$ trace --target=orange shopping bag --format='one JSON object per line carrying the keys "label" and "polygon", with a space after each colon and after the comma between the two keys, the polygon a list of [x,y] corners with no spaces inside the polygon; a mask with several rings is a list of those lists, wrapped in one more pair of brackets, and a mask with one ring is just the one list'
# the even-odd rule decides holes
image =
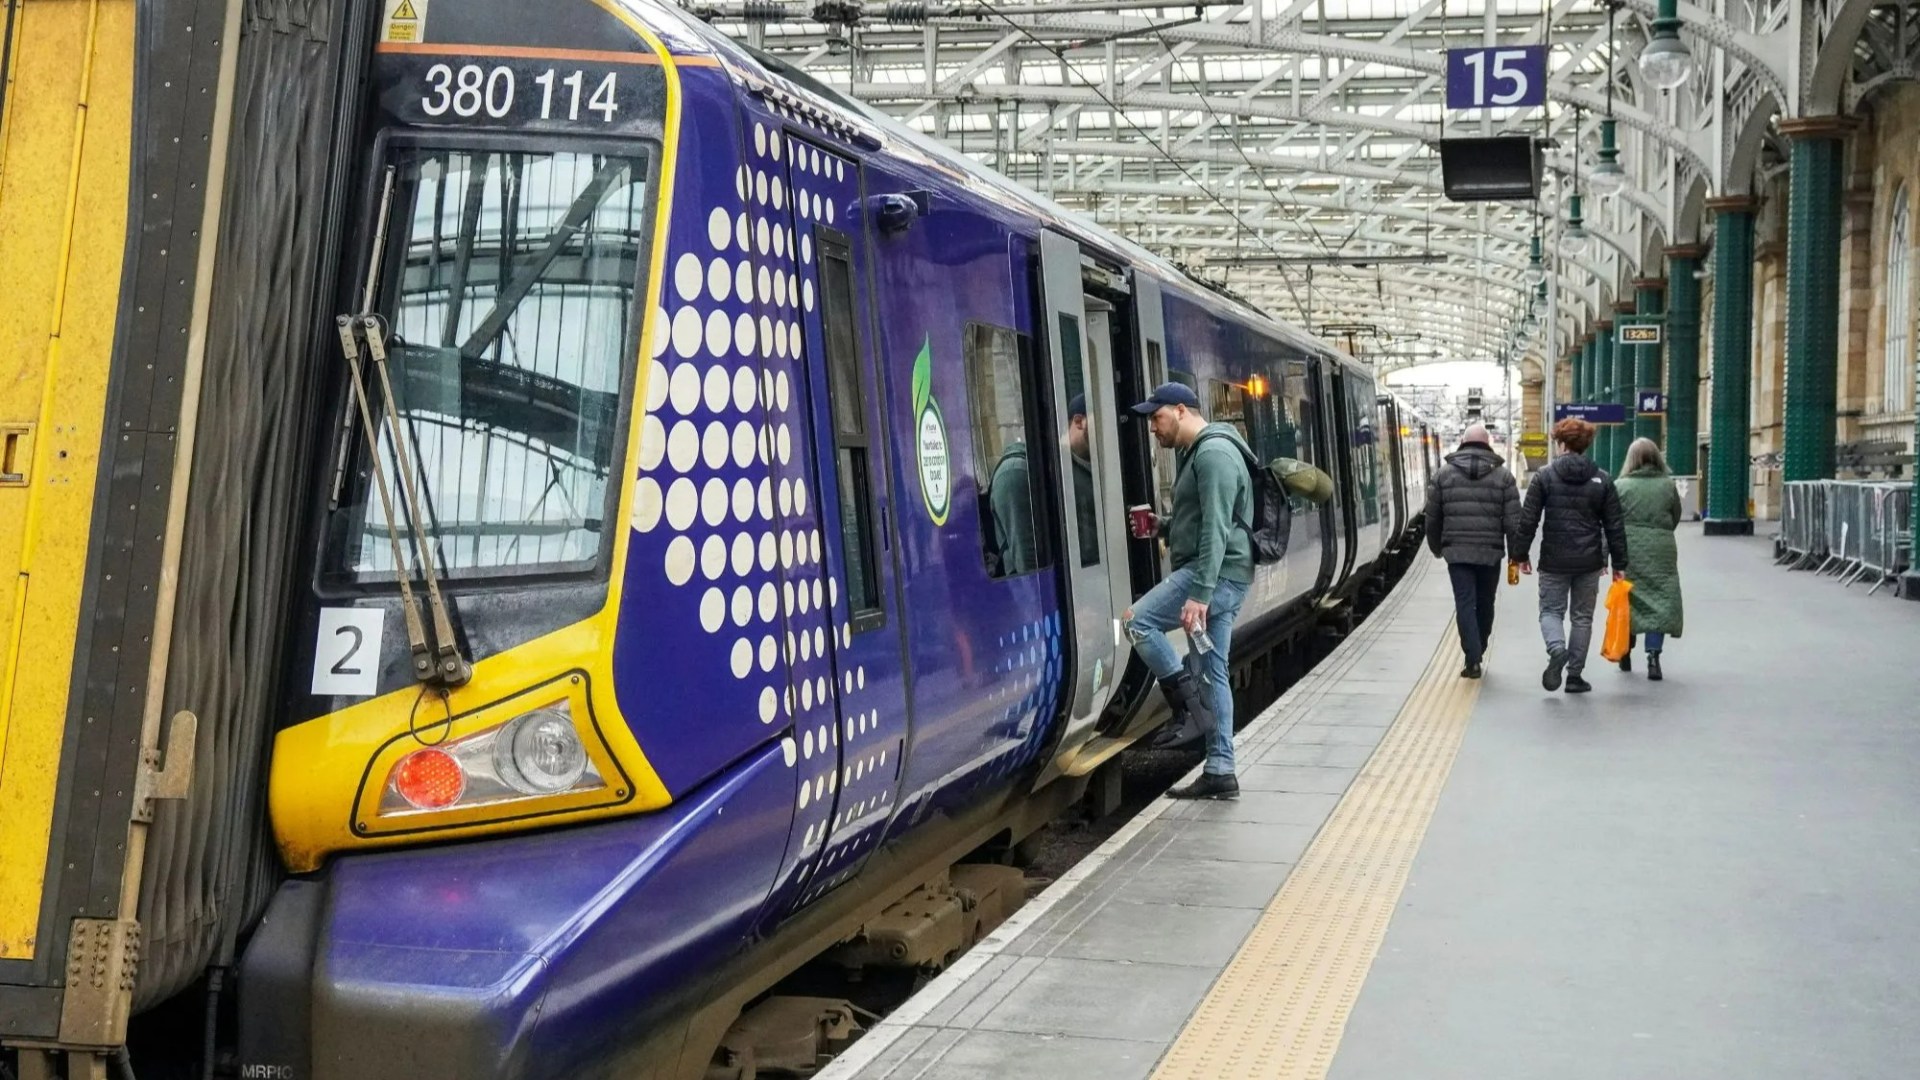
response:
{"label": "orange shopping bag", "polygon": [[1607,616],[1601,652],[1602,657],[1609,662],[1617,662],[1629,653],[1632,640],[1630,597],[1633,586],[1629,580],[1616,580],[1610,585],[1605,604]]}

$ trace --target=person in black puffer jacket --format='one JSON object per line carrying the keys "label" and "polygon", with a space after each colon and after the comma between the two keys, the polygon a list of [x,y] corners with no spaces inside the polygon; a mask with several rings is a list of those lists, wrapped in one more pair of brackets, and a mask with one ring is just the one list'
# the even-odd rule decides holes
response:
{"label": "person in black puffer jacket", "polygon": [[1435,556],[1446,559],[1456,602],[1456,625],[1464,655],[1463,678],[1480,679],[1485,648],[1492,630],[1501,563],[1511,538],[1517,535],[1521,508],[1516,481],[1492,446],[1486,427],[1477,423],[1467,427],[1458,450],[1449,456],[1429,489],[1426,511],[1427,543]]}
{"label": "person in black puffer jacket", "polygon": [[[1555,461],[1531,478],[1524,502],[1520,529],[1512,548],[1521,558],[1523,572],[1533,572],[1528,556],[1545,517],[1540,560],[1540,622],[1550,661],[1541,681],[1546,690],[1559,690],[1564,670],[1567,693],[1585,693],[1592,687],[1582,678],[1598,592],[1598,577],[1610,560],[1615,581],[1623,577],[1629,560],[1621,504],[1611,477],[1581,453],[1592,443],[1594,425],[1571,417],[1555,425],[1553,435],[1562,452]],[[1566,628],[1570,610],[1571,634]]]}

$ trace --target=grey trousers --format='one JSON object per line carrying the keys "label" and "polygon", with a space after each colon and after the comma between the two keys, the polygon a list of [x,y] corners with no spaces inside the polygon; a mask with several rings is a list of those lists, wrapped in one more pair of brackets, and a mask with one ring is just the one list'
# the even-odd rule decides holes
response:
{"label": "grey trousers", "polygon": [[[1539,574],[1539,602],[1541,631],[1549,653],[1562,648],[1568,650],[1569,658],[1566,670],[1569,675],[1579,674],[1583,670],[1591,639],[1600,575],[1596,572],[1576,575],[1545,573]],[[1569,613],[1571,607],[1571,632],[1569,637],[1565,626]]]}

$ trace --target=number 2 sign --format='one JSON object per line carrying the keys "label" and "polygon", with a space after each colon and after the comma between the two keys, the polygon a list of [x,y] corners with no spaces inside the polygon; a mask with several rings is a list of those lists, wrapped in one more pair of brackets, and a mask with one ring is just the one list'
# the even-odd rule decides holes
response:
{"label": "number 2 sign", "polygon": [[1530,107],[1544,104],[1546,96],[1546,49],[1543,45],[1447,49],[1447,108],[1456,110],[1498,107]]}
{"label": "number 2 sign", "polygon": [[382,659],[384,612],[376,608],[330,608],[321,608],[310,692],[320,696],[371,696],[376,692],[379,667]]}

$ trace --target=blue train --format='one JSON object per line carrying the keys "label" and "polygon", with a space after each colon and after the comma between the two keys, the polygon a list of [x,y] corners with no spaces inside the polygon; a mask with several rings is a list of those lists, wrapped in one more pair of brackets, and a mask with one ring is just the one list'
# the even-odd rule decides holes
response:
{"label": "blue train", "polygon": [[1297,503],[1288,557],[1260,571],[1235,639],[1246,666],[1381,587],[1389,560],[1407,557],[1439,446],[1429,426],[1360,367],[1163,262],[654,0],[436,0],[388,6],[375,47],[357,270],[340,288],[335,432],[310,510],[317,522],[288,705],[273,746],[270,816],[289,877],[252,935],[240,965],[239,1067],[263,1078],[698,1076],[745,1003],[983,844],[1023,839],[1083,794],[1097,768],[1160,724],[1165,709],[1120,631],[1121,612],[1167,570],[1160,541],[1129,529],[1129,507],[1168,503],[1172,464],[1122,411],[1160,381],[1184,380],[1263,455],[1315,462],[1336,480],[1331,501]]}

